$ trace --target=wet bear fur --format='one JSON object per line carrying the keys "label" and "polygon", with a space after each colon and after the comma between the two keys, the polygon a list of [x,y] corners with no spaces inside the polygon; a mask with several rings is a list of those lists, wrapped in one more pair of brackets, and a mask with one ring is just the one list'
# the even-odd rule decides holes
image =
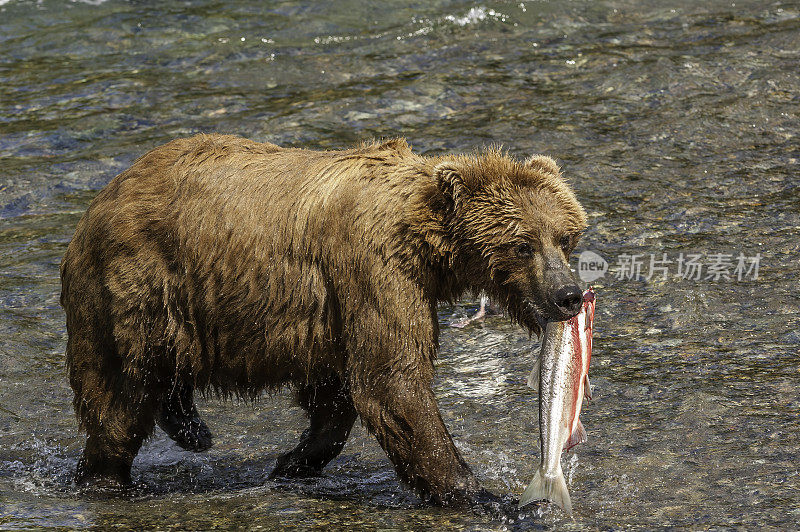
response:
{"label": "wet bear fur", "polygon": [[210,445],[210,433],[198,416],[192,401],[193,390],[254,398],[266,390],[292,385],[311,422],[296,448],[279,458],[274,476],[314,476],[340,452],[358,416],[383,447],[402,480],[433,503],[459,505],[485,495],[445,428],[431,388],[438,341],[437,303],[455,300],[464,293],[484,291],[518,322],[537,334],[544,320],[569,318],[574,309],[553,302],[553,292],[571,283],[567,259],[585,225],[585,214],[551,158],[538,155],[522,163],[495,149],[459,156],[424,157],[414,154],[403,139],[367,144],[345,151],[309,151],[221,135],[200,135],[167,143],[146,154],[102,189],[81,219],[61,264],[62,304],[66,311],[68,338],[66,358],[76,413],[88,440],[76,473],[79,483],[113,486],[129,484],[132,460],[158,420],[183,447],[201,451]]}

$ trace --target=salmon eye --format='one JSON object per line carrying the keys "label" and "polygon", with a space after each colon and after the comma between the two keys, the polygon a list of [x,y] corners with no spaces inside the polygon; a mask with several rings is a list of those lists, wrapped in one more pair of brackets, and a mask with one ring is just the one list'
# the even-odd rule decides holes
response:
{"label": "salmon eye", "polygon": [[519,257],[526,258],[530,258],[533,254],[533,249],[529,243],[525,242],[518,245],[516,249],[516,253]]}

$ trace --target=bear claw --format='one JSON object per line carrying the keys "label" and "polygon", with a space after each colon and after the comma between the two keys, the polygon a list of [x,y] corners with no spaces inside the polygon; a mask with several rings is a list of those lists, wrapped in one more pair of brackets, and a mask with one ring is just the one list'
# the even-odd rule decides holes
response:
{"label": "bear claw", "polygon": [[314,477],[321,475],[321,470],[306,463],[299,462],[293,459],[291,453],[278,458],[274,469],[269,476],[270,479],[298,479]]}

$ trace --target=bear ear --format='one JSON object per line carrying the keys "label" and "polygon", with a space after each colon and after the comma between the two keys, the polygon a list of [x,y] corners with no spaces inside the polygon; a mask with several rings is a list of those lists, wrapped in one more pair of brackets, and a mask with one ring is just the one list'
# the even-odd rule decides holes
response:
{"label": "bear ear", "polygon": [[466,190],[463,178],[460,172],[453,162],[447,161],[439,164],[435,167],[434,172],[438,188],[442,193],[454,206],[458,206],[463,198]]}
{"label": "bear ear", "polygon": [[548,156],[542,155],[534,155],[525,161],[525,166],[529,167],[544,173],[556,176],[560,175],[561,170],[555,160]]}

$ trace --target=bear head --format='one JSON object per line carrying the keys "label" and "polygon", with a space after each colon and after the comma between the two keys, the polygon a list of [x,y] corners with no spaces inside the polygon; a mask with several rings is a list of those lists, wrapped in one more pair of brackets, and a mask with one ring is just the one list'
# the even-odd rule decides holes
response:
{"label": "bear head", "polygon": [[450,263],[465,287],[474,291],[486,291],[491,298],[505,307],[513,319],[538,335],[548,321],[561,321],[576,315],[582,306],[582,292],[569,266],[569,257],[586,225],[586,214],[552,158],[545,156],[534,156],[524,162],[518,161],[495,149],[479,154],[442,159],[435,167],[434,174],[439,192],[437,209],[440,213],[444,231],[451,245]]}

